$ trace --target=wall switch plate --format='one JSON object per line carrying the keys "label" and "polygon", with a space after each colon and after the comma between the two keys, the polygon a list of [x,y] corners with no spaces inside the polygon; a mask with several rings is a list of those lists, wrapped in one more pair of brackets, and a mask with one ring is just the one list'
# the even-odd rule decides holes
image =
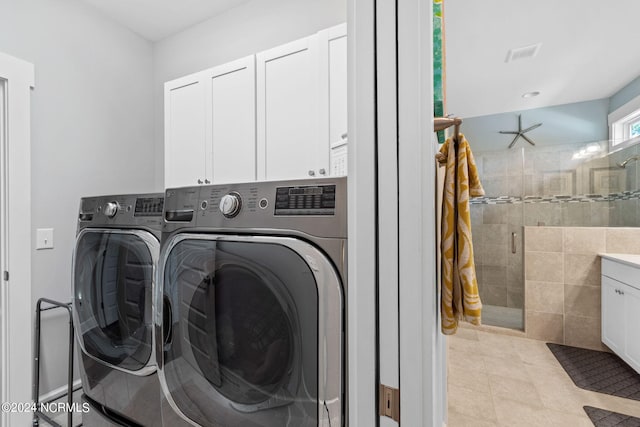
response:
{"label": "wall switch plate", "polygon": [[36,238],[36,250],[45,249],[50,249],[54,248],[53,234],[54,228],[44,228],[42,229],[37,229]]}

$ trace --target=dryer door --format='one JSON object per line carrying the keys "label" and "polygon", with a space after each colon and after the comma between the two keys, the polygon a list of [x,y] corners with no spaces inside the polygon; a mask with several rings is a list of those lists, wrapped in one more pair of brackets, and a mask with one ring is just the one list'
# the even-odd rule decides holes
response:
{"label": "dryer door", "polygon": [[182,234],[169,241],[161,257],[160,291],[165,303],[156,300],[156,307],[163,307],[157,317],[164,341],[159,372],[167,401],[180,416],[195,425],[212,426],[294,426],[341,425],[342,415],[343,300],[341,283],[331,262],[314,246],[295,238]]}
{"label": "dryer door", "polygon": [[147,375],[156,369],[153,360],[149,364],[152,354],[152,317],[151,308],[154,271],[159,251],[159,242],[151,233],[138,230],[119,230],[85,229],[78,236],[74,255],[73,272],[73,308],[76,331],[82,351],[89,356],[111,367],[138,375]]}

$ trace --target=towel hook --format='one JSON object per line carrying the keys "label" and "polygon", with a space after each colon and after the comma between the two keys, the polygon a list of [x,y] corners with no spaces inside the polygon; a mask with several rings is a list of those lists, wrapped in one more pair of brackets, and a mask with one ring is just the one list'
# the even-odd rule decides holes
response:
{"label": "towel hook", "polygon": [[448,128],[455,125],[458,130],[462,122],[462,118],[453,117],[455,118],[447,117],[436,117],[433,119],[434,131],[440,131]]}
{"label": "towel hook", "polygon": [[458,138],[460,131],[460,127],[462,123],[462,119],[457,117],[437,117],[433,119],[434,131],[438,131],[446,129],[454,125],[454,131],[452,139],[455,145],[458,143]]}

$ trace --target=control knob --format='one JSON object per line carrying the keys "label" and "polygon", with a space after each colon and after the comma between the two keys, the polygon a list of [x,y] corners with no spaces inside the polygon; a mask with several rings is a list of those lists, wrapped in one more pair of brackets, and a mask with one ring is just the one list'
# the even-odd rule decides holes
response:
{"label": "control knob", "polygon": [[117,202],[109,202],[105,205],[104,209],[104,213],[107,217],[112,218],[116,215],[119,209],[119,206]]}
{"label": "control knob", "polygon": [[220,203],[219,208],[223,215],[228,218],[232,218],[236,216],[240,212],[242,204],[240,193],[232,192],[227,194],[222,197]]}

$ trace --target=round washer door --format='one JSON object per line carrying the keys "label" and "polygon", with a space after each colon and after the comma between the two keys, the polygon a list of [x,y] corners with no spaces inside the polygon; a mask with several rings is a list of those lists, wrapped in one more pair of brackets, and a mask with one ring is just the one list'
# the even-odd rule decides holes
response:
{"label": "round washer door", "polygon": [[342,408],[342,325],[343,307],[342,286],[331,262],[315,247],[296,238],[179,234],[169,241],[161,257],[161,276],[156,306],[163,309],[155,318],[164,320],[157,326],[163,338],[162,355],[159,371],[166,399],[180,416],[194,425],[211,426],[313,426],[329,424],[340,425]]}
{"label": "round washer door", "polygon": [[89,356],[110,367],[138,375],[147,375],[156,369],[153,354],[153,329],[151,308],[155,266],[159,255],[159,242],[151,233],[139,230],[84,229],[77,237],[73,266],[73,310],[76,332],[82,351]]}

